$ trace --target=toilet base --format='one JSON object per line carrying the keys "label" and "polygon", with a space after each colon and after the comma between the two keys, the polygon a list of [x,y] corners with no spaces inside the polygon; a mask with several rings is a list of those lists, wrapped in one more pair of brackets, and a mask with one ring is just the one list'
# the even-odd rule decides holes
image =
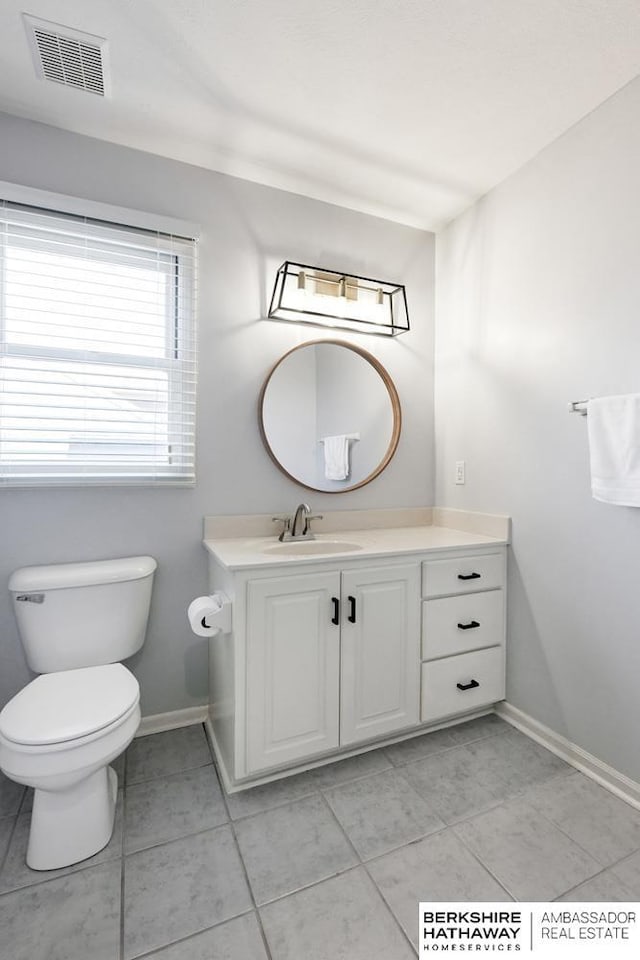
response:
{"label": "toilet base", "polygon": [[109,841],[113,831],[117,791],[117,775],[113,768],[105,766],[67,790],[51,792],[39,789],[35,790],[31,823],[26,860],[28,866],[34,870],[49,870],[64,867],[86,859],[101,850]]}

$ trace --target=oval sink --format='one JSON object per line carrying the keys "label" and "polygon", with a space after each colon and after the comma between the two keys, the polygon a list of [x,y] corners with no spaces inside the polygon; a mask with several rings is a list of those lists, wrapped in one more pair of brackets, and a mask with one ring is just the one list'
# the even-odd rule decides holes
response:
{"label": "oval sink", "polygon": [[263,552],[271,555],[290,556],[307,556],[346,553],[362,550],[362,546],[351,542],[335,540],[310,540],[312,541],[284,542],[265,548]]}

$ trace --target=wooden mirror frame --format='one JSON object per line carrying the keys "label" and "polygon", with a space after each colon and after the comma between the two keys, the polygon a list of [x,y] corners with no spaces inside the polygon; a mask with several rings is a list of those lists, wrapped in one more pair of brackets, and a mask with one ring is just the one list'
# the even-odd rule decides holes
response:
{"label": "wooden mirror frame", "polygon": [[[317,339],[300,344],[287,351],[271,368],[261,388],[258,403],[258,419],[260,434],[265,447],[271,459],[281,472],[298,485],[313,491],[332,495],[351,492],[365,486],[378,476],[387,466],[393,457],[397,448],[401,431],[402,416],[399,397],[393,381],[384,366],[371,354],[359,347],[344,341],[332,339]],[[367,476],[359,482],[339,490],[331,490],[310,486],[291,474],[278,459],[272,449],[267,438],[264,423],[264,403],[266,391],[274,373],[291,354],[303,348],[321,344],[328,344],[343,347],[356,353],[371,365],[380,376],[387,390],[392,407],[393,423],[392,433],[388,447],[378,466]]]}

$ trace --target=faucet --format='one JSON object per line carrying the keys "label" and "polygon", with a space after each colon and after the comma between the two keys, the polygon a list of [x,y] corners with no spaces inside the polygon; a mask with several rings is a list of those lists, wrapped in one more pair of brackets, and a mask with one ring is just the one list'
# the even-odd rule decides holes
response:
{"label": "faucet", "polygon": [[[310,530],[309,522],[311,511],[309,505],[305,503],[301,503],[297,507],[293,517],[291,532],[292,539],[304,537],[314,538]],[[302,532],[299,532],[300,524],[303,524],[302,528]]]}
{"label": "faucet", "polygon": [[316,538],[310,528],[310,521],[316,519],[323,519],[322,515],[311,516],[311,507],[305,503],[301,503],[297,507],[292,517],[274,517],[273,520],[285,523],[284,527],[279,537],[279,541],[302,540],[312,540]]}

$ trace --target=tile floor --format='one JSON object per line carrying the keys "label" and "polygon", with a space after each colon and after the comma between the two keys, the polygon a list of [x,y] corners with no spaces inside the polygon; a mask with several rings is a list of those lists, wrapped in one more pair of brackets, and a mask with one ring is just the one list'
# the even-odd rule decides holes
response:
{"label": "tile floor", "polygon": [[74,867],[45,873],[31,871],[24,862],[30,815],[30,794],[7,779],[0,781],[0,956],[18,960],[246,960],[410,960],[415,957],[418,900],[640,900],[640,814],[492,715],[229,797],[220,788],[202,725],[137,739],[117,764],[121,785],[114,838],[100,854]]}

